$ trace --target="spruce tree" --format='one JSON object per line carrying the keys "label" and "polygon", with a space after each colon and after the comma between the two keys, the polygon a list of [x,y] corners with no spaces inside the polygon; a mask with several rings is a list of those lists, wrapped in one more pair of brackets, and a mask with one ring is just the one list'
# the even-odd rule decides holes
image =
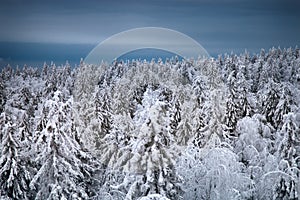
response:
{"label": "spruce tree", "polygon": [[31,177],[30,178],[29,166],[26,166],[24,157],[21,151],[22,146],[18,139],[19,139],[17,135],[18,133],[16,125],[12,121],[10,115],[5,112],[1,114],[0,125],[1,130],[0,137],[1,141],[0,174],[0,196],[4,195],[12,199],[30,199],[29,192],[29,184]]}
{"label": "spruce tree", "polygon": [[35,161],[39,167],[37,172],[30,183],[30,188],[36,192],[36,196],[35,199],[67,199],[78,198],[87,199],[91,195],[88,187],[88,183],[93,177],[96,165],[89,153],[83,150],[76,140],[74,131],[70,115],[72,106],[72,98],[65,102],[62,100],[62,94],[58,91],[56,91],[53,98],[45,102],[45,108],[49,110],[46,119],[45,126],[37,136],[38,137],[35,148],[36,152],[36,156]]}

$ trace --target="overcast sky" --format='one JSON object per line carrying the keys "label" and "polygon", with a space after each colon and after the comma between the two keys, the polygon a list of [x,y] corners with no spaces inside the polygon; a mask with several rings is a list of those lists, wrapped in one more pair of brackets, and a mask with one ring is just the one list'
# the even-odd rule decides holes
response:
{"label": "overcast sky", "polygon": [[[26,61],[26,52],[22,52],[17,44],[30,43],[42,43],[46,49],[46,45],[65,45],[67,50],[72,45],[78,45],[85,50],[75,49],[71,56],[83,56],[97,44],[113,34],[133,28],[149,26],[163,27],[173,29],[188,35],[197,41],[212,55],[234,52],[239,53],[247,49],[251,52],[256,53],[262,48],[268,49],[273,46],[278,47],[294,47],[300,44],[300,0],[148,0],[130,1],[98,0],[53,0],[49,1],[39,0],[0,0],[0,22],[1,26],[0,33],[0,59],[14,58],[18,54],[25,53],[22,58]],[[32,47],[33,53],[42,47]],[[5,52],[7,48],[11,50]],[[46,53],[38,56],[46,55]]]}

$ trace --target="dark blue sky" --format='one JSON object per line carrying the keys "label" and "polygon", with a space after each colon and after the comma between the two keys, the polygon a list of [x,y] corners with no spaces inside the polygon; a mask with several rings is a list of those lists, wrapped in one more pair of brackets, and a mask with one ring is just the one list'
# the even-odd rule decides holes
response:
{"label": "dark blue sky", "polygon": [[35,63],[52,60],[58,63],[68,60],[72,63],[78,63],[81,57],[85,57],[92,48],[108,37],[119,32],[138,27],[153,26],[169,28],[179,31],[195,39],[213,56],[220,54],[233,52],[238,54],[246,49],[252,53],[257,53],[262,48],[268,49],[273,46],[281,48],[300,45],[300,0],[294,0],[163,0],[156,0],[102,1],[90,0],[86,1],[80,0],[54,0],[50,1],[32,0],[0,0],[0,63],[15,62]]}

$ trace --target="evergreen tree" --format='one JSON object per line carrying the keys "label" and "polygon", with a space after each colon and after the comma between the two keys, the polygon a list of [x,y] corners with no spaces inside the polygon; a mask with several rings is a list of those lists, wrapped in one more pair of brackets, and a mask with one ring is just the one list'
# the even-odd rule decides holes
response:
{"label": "evergreen tree", "polygon": [[[123,183],[116,187],[119,190],[126,192],[126,198],[133,199],[150,194],[158,193],[173,199],[178,198],[180,194],[180,190],[177,178],[174,169],[176,154],[175,141],[172,128],[171,129],[170,111],[171,107],[168,106],[168,95],[162,90],[153,90],[153,88],[148,88],[145,93],[143,99],[142,104],[136,111],[134,120],[135,128],[130,135],[130,140],[122,135],[116,135],[120,140],[117,144],[121,147],[118,154],[118,161],[115,166],[117,166],[128,174],[124,179]],[[115,138],[113,141],[117,141]]]}
{"label": "evergreen tree", "polygon": [[112,116],[111,109],[111,104],[108,90],[107,89],[103,91],[98,90],[96,94],[95,107],[96,117],[97,115],[98,121],[99,131],[101,135],[100,138],[108,134],[111,128],[111,114]]}
{"label": "evergreen tree", "polygon": [[268,84],[267,84],[263,94],[261,94],[261,99],[260,97],[261,105],[261,113],[264,114],[268,122],[270,122],[272,126],[276,127],[275,119],[274,121],[276,107],[278,104],[280,96],[278,94],[278,85],[271,80],[270,80]]}
{"label": "evergreen tree", "polygon": [[87,199],[91,195],[87,187],[89,182],[93,177],[93,173],[95,170],[92,159],[87,152],[83,151],[80,145],[76,142],[74,133],[72,127],[72,123],[70,120],[70,116],[72,104],[72,100],[65,102],[62,101],[61,93],[58,90],[54,95],[53,99],[48,100],[45,104],[45,108],[49,110],[46,119],[46,127],[37,136],[36,150],[37,156],[35,160],[39,167],[38,171],[33,178],[30,184],[30,188],[37,191],[35,199],[69,199],[78,198]]}
{"label": "evergreen tree", "polygon": [[179,187],[176,178],[175,172],[173,167],[176,156],[176,152],[173,148],[174,144],[174,138],[171,133],[170,128],[170,122],[167,116],[166,104],[161,101],[157,101],[152,104],[146,99],[151,95],[151,90],[145,92],[144,103],[150,103],[148,113],[141,113],[136,116],[142,117],[141,125],[136,134],[137,139],[132,142],[132,146],[134,154],[128,163],[126,167],[131,166],[131,171],[144,174],[144,178],[141,184],[142,190],[140,191],[144,195],[159,193],[170,198],[176,198],[180,193]]}
{"label": "evergreen tree", "polygon": [[29,166],[24,166],[25,161],[23,160],[24,158],[20,151],[22,147],[18,141],[16,124],[12,123],[12,120],[9,115],[4,112],[1,115],[0,125],[1,129],[1,147],[0,170],[0,196],[4,195],[12,199],[29,199],[29,187],[28,187],[30,180]]}
{"label": "evergreen tree", "polygon": [[79,113],[78,111],[79,116],[77,118],[77,122],[79,127],[79,131],[81,131],[81,138],[84,144],[87,148],[96,150],[100,144],[100,140],[108,134],[111,128],[112,121],[111,104],[109,94],[109,89],[104,89],[102,90],[97,87],[96,91],[90,96],[92,96],[90,100],[86,99],[81,100],[79,105],[77,104],[79,108]]}
{"label": "evergreen tree", "polygon": [[291,86],[283,83],[280,88],[281,93],[279,99],[278,103],[275,109],[274,116],[274,125],[276,128],[280,128],[282,125],[283,121],[283,117],[284,115],[290,113],[288,112],[294,111],[295,107],[295,101],[293,97]]}
{"label": "evergreen tree", "polygon": [[228,78],[228,90],[229,88],[228,94],[226,100],[226,107],[224,120],[225,125],[226,125],[229,132],[233,132],[235,130],[237,122],[240,118],[240,108],[238,96],[238,90],[236,80],[236,72],[234,71],[232,71]]}
{"label": "evergreen tree", "polygon": [[131,156],[131,152],[128,152],[129,144],[132,139],[132,132],[134,129],[134,123],[130,116],[118,114],[113,116],[113,121],[111,129],[109,133],[99,140],[100,145],[97,151],[101,155],[100,159],[101,163],[109,169],[116,169],[122,170],[124,165],[128,160]]}
{"label": "evergreen tree", "polygon": [[292,113],[288,113],[288,114],[284,116],[283,123],[283,125],[280,131],[281,138],[279,135],[278,139],[279,141],[278,152],[278,156],[280,159],[284,159],[288,161],[291,167],[292,166],[298,167],[295,159],[300,156],[300,151],[299,147],[300,145],[300,141],[299,122],[296,121],[296,115]]}
{"label": "evergreen tree", "polygon": [[181,119],[176,128],[176,138],[177,144],[182,145],[186,145],[193,137],[193,133],[195,133],[195,131],[193,129],[194,126],[192,120],[194,115],[193,114],[193,107],[196,107],[193,105],[191,105],[191,102],[184,102],[181,106],[181,114],[180,112]]}
{"label": "evergreen tree", "polygon": [[[246,66],[242,65],[241,65],[239,69],[239,71],[237,75],[238,93],[239,108],[239,112],[238,116],[241,118],[245,117],[246,116],[250,116],[253,114],[253,110],[251,104],[251,100],[255,96],[250,93],[251,88],[250,85],[251,83],[248,77],[248,81],[246,77],[247,76],[247,72]],[[255,98],[254,100],[253,99],[252,102],[255,102]]]}

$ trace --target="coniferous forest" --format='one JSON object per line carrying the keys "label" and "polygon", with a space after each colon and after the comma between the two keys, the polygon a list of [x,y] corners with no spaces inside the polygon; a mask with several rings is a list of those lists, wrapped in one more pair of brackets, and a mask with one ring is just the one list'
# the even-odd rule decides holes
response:
{"label": "coniferous forest", "polygon": [[207,199],[300,199],[300,50],[296,48],[283,49],[274,48],[267,51],[262,50],[259,55],[251,55],[247,52],[238,56],[233,54],[220,56],[216,59],[193,59],[180,61],[176,58],[148,62],[144,61],[116,62],[97,66],[89,65],[81,61],[78,66],[47,64],[38,68],[28,66],[12,68],[8,66],[3,69],[0,76],[0,199],[65,199],[150,200],[184,199],[188,200]]}

